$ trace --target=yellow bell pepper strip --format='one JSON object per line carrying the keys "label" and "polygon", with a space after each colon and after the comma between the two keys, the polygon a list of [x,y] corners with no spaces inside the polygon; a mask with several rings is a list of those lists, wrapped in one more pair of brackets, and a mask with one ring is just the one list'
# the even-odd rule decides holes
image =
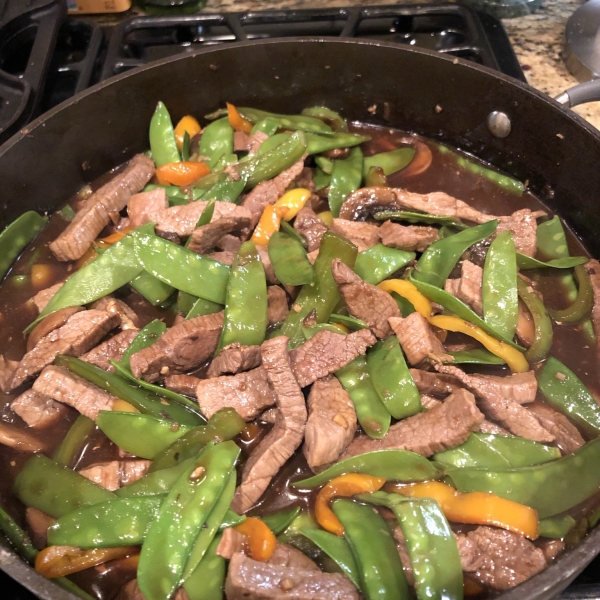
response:
{"label": "yellow bell pepper strip", "polygon": [[428,320],[432,313],[432,305],[429,299],[424,296],[416,287],[415,285],[408,281],[400,279],[383,280],[378,286],[382,290],[389,293],[394,292],[411,302],[416,310]]}
{"label": "yellow bell pepper strip", "polygon": [[268,526],[261,520],[257,518],[249,517],[244,522],[234,527],[235,530],[245,535],[247,539],[250,555],[253,560],[264,562],[268,561],[274,553],[277,542],[276,537]]}
{"label": "yellow bell pepper strip", "polygon": [[537,512],[531,507],[509,500],[500,497],[490,493],[478,492],[460,493],[448,484],[435,481],[431,481],[394,488],[399,493],[406,496],[431,498],[437,501],[446,517],[451,521],[479,525],[491,525],[509,530],[533,540],[537,539],[539,532],[539,521]]}
{"label": "yellow bell pepper strip", "polygon": [[245,118],[239,113],[234,105],[226,102],[227,110],[227,114],[230,125],[234,128],[234,130],[243,132],[247,134],[251,133],[253,126],[252,122]]}
{"label": "yellow bell pepper strip", "polygon": [[384,478],[358,473],[349,473],[335,478],[325,485],[318,493],[315,504],[315,516],[320,526],[324,529],[339,536],[344,535],[344,527],[338,518],[330,508],[329,503],[334,497],[349,497],[361,493],[367,493],[378,491],[384,484],[386,480]]}
{"label": "yellow bell pepper strip", "polygon": [[273,204],[277,207],[286,207],[288,211],[283,218],[287,221],[293,219],[304,206],[311,196],[310,190],[303,188],[297,188],[287,192]]}
{"label": "yellow bell pepper strip", "polygon": [[49,546],[37,554],[35,561],[35,570],[47,578],[57,578],[81,571],[108,561],[125,557],[136,553],[138,549],[136,546],[131,546],[86,550],[71,546]]}
{"label": "yellow bell pepper strip", "polygon": [[157,168],[156,175],[159,184],[164,185],[174,185],[182,187],[190,185],[210,173],[210,168],[205,163],[193,161],[185,161],[165,164]]}
{"label": "yellow bell pepper strip", "polygon": [[331,227],[333,223],[333,213],[330,211],[325,211],[318,213],[317,216],[327,227]]}
{"label": "yellow bell pepper strip", "polygon": [[186,132],[190,139],[201,132],[201,127],[198,121],[194,117],[187,115],[181,118],[174,130],[177,146],[180,152],[182,151],[185,134]]}

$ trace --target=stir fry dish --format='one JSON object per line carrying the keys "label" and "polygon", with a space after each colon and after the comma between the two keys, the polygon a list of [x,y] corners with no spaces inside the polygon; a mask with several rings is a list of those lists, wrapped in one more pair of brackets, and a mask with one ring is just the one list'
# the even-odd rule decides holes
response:
{"label": "stir fry dish", "polygon": [[0,234],[1,388],[5,395],[0,430],[2,477],[0,525],[7,539],[38,572],[83,598],[100,600],[427,599],[491,598],[529,579],[579,543],[600,518],[600,418],[597,351],[600,338],[600,264],[588,256],[575,237],[519,182],[439,143],[392,129],[346,121],[327,107],[312,107],[295,116],[230,105],[201,119],[186,115],[174,126],[165,104],[159,103],[149,125],[149,149],[82,190],[50,217],[27,211]]}

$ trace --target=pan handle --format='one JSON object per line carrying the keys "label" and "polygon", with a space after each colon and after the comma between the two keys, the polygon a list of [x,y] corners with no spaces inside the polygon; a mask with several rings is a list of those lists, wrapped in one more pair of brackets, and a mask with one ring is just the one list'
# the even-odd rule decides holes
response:
{"label": "pan handle", "polygon": [[595,101],[600,101],[600,80],[596,79],[573,86],[554,99],[567,108],[571,108],[577,105]]}

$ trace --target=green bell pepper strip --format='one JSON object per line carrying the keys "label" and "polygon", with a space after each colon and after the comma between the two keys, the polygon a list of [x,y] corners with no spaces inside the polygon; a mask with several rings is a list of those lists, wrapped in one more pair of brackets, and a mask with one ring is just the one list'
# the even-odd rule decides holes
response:
{"label": "green bell pepper strip", "polygon": [[586,263],[589,259],[585,257],[569,257],[557,258],[546,261],[545,262],[517,252],[517,264],[519,268],[523,270],[541,268],[550,268],[565,269],[574,267]]}
{"label": "green bell pepper strip", "polygon": [[346,122],[338,113],[326,107],[318,106],[306,108],[301,112],[302,115],[316,118],[321,120],[332,127],[333,131],[347,131],[348,129]]}
{"label": "green bell pepper strip", "polygon": [[367,351],[367,362],[369,374],[374,387],[380,399],[393,418],[402,419],[423,411],[420,394],[415,384],[396,336],[392,336],[385,340],[381,340]]}
{"label": "green bell pepper strip", "polygon": [[197,316],[203,316],[209,314],[213,314],[220,311],[224,309],[224,305],[212,302],[203,298],[197,298],[193,305],[189,311],[186,316],[186,320],[192,319]]}
{"label": "green bell pepper strip", "polygon": [[408,211],[380,211],[373,216],[378,221],[392,220],[405,221],[413,224],[418,223],[423,223],[431,225],[448,225],[462,230],[468,227],[455,217],[438,215],[431,215],[423,213]]}
{"label": "green bell pepper strip", "polygon": [[324,174],[328,175],[332,175],[333,166],[335,161],[329,159],[324,156],[315,156],[314,159],[318,167],[322,170]]}
{"label": "green bell pepper strip", "polygon": [[158,279],[146,271],[142,271],[139,275],[130,281],[129,285],[147,300],[152,306],[162,306],[175,291],[173,287]]}
{"label": "green bell pepper strip", "polygon": [[389,429],[391,419],[390,413],[381,399],[375,387],[367,365],[366,356],[360,356],[335,373],[340,382],[349,395],[354,405],[359,423],[367,435],[373,439],[382,439]]}
{"label": "green bell pepper strip", "polygon": [[240,195],[243,191],[246,185],[246,181],[241,178],[238,180],[233,180],[226,178],[216,183],[208,190],[207,190],[203,196],[203,200],[212,200],[233,203],[237,203]]}
{"label": "green bell pepper strip", "polygon": [[221,118],[207,125],[203,130],[198,149],[198,155],[208,157],[207,163],[211,170],[222,155],[233,153],[233,147],[234,131],[227,118]]}
{"label": "green bell pepper strip", "polygon": [[568,416],[580,427],[591,434],[597,435],[600,431],[600,406],[595,398],[577,376],[567,367],[554,357],[549,357],[538,376],[538,384],[539,390],[549,404],[562,413]]}
{"label": "green bell pepper strip", "polygon": [[549,313],[556,322],[563,323],[579,323],[586,320],[590,317],[594,303],[594,295],[590,277],[585,267],[581,265],[574,266],[574,276],[578,284],[578,292],[575,301],[568,307],[564,309],[548,309]]}
{"label": "green bell pepper strip", "polygon": [[297,507],[282,510],[278,512],[262,517],[263,521],[276,536],[284,532],[300,513],[301,509],[298,505]]}
{"label": "green bell pepper strip", "polygon": [[477,468],[454,469],[446,475],[457,490],[463,492],[478,491],[492,493],[507,499],[529,506],[537,511],[540,519],[555,516],[572,508],[597,492],[600,486],[600,471],[598,467],[600,460],[600,437],[587,443],[572,454],[566,455],[557,460],[540,465],[509,469],[492,470]]}
{"label": "green bell pepper strip", "polygon": [[483,271],[482,292],[482,304],[484,319],[487,324],[506,338],[512,339],[516,331],[518,318],[517,267],[515,246],[511,231],[506,231],[499,234],[492,242],[487,252]]}
{"label": "green bell pepper strip", "polygon": [[89,436],[95,427],[95,422],[83,415],[79,415],[54,453],[52,457],[56,462],[65,466],[70,467],[72,463],[76,461],[80,454]]}
{"label": "green bell pepper strip", "polygon": [[354,265],[357,254],[357,247],[346,239],[331,232],[326,232],[322,239],[319,254],[314,264],[315,280],[313,284],[303,286],[288,316],[281,327],[281,334],[290,337],[290,348],[294,348],[306,341],[302,332],[302,323],[305,317],[314,309],[316,313],[317,324],[326,322],[340,300],[339,292],[331,271],[331,264],[334,258],[338,258],[351,269]]}
{"label": "green bell pepper strip", "polygon": [[0,529],[5,536],[15,548],[21,557],[31,564],[33,564],[38,551],[33,545],[29,536],[3,508],[0,507]]}
{"label": "green bell pepper strip", "polygon": [[275,231],[269,240],[268,249],[269,258],[273,267],[276,277],[282,284],[291,286],[304,285],[309,285],[313,283],[315,275],[313,266],[308,259],[306,251],[301,243],[289,235],[280,231]]}
{"label": "green bell pepper strip", "polygon": [[142,328],[122,355],[122,356],[118,363],[124,367],[129,369],[130,365],[130,359],[131,355],[153,345],[163,333],[167,332],[167,327],[165,323],[157,319],[155,319]]}
{"label": "green bell pepper strip", "polygon": [[134,234],[134,242],[133,247],[135,256],[144,269],[165,283],[179,290],[223,304],[230,270],[229,266],[199,255],[153,234],[142,232],[138,229]]}
{"label": "green bell pepper strip", "polygon": [[330,315],[329,322],[332,323],[336,323],[341,324],[347,327],[352,331],[357,331],[362,329],[366,329],[370,326],[363,321],[359,319],[345,315],[333,313]]}
{"label": "green bell pepper strip", "polygon": [[533,319],[534,325],[534,340],[530,347],[526,350],[525,355],[528,362],[533,363],[539,362],[545,359],[548,355],[552,346],[553,338],[553,325],[547,310],[542,301],[528,284],[521,277],[517,277],[517,288],[519,297],[523,302],[529,311]]}
{"label": "green bell pepper strip", "polygon": [[172,467],[146,473],[143,477],[136,481],[120,488],[114,492],[117,497],[124,498],[129,498],[151,496],[162,496],[167,494],[185,470],[197,459],[198,452],[195,455],[179,463]]}
{"label": "green bell pepper strip", "polygon": [[0,280],[4,277],[16,259],[23,250],[37,235],[44,227],[48,221],[48,217],[43,217],[33,211],[28,211],[20,216],[5,228],[0,235]]}
{"label": "green bell pepper strip", "polygon": [[564,515],[566,516],[543,519],[539,521],[539,536],[549,538],[562,539],[575,527],[576,523],[575,519],[568,515]]}
{"label": "green bell pepper strip", "polygon": [[355,264],[355,271],[363,280],[375,285],[386,279],[401,268],[405,266],[416,257],[415,253],[385,246],[382,244],[378,244],[358,254]]}
{"label": "green bell pepper strip", "polygon": [[306,133],[307,145],[306,152],[311,155],[320,153],[335,149],[352,147],[357,146],[365,142],[370,141],[371,138],[368,136],[344,132],[337,132],[326,136],[308,132]]}
{"label": "green bell pepper strip", "polygon": [[216,352],[233,343],[239,343],[246,346],[259,345],[264,341],[268,322],[267,317],[267,288],[265,272],[262,262],[253,242],[247,241],[241,245],[231,267],[227,288],[223,326]]}
{"label": "green bell pepper strip", "polygon": [[387,479],[392,481],[415,482],[437,479],[441,476],[441,472],[432,462],[417,454],[410,451],[394,449],[378,450],[357,455],[340,461],[318,474],[306,479],[293,482],[292,486],[299,488],[311,488],[323,485],[334,478],[347,473],[362,473]]}
{"label": "green bell pepper strip", "polygon": [[496,365],[505,364],[505,361],[501,358],[495,355],[483,348],[476,348],[476,349],[451,352],[445,352],[454,360],[448,361],[451,364],[479,364]]}
{"label": "green bell pepper strip", "polygon": [[429,498],[409,499],[397,494],[391,494],[383,492],[376,492],[371,494],[362,494],[357,497],[364,501],[389,508],[394,512],[404,535],[414,574],[416,596],[418,600],[442,599],[463,600],[463,575],[460,556],[454,535],[442,511],[437,502]]}
{"label": "green bell pepper strip", "polygon": [[319,191],[322,190],[330,185],[331,178],[331,174],[326,173],[319,167],[317,167],[314,172],[313,179],[315,186],[315,191]]}
{"label": "green bell pepper strip", "polygon": [[149,134],[150,146],[152,157],[158,168],[165,164],[181,161],[175,137],[174,130],[170,115],[164,103],[159,101],[150,122]]}
{"label": "green bell pepper strip", "polygon": [[162,504],[158,515],[149,528],[141,552],[137,574],[141,592],[147,600],[166,600],[172,596],[180,582],[185,566],[197,537],[222,493],[234,469],[241,450],[231,441],[207,446],[195,462],[184,472]]}
{"label": "green bell pepper strip", "polygon": [[311,527],[304,527],[299,530],[301,534],[312,542],[336,563],[341,570],[359,590],[361,587],[359,569],[353,554],[349,546],[347,541],[343,538],[324,530]]}
{"label": "green bell pepper strip", "polygon": [[226,560],[220,556],[216,552],[222,536],[219,533],[213,540],[207,550],[205,555],[200,563],[193,573],[183,583],[183,587],[189,599],[190,600],[223,600],[223,594],[226,572]]}
{"label": "green bell pepper strip", "polygon": [[15,479],[13,491],[17,497],[27,506],[36,508],[52,517],[58,518],[82,507],[104,502],[115,498],[114,494],[87,479],[78,473],[62,465],[43,455],[39,454],[29,459]]}
{"label": "green bell pepper strip", "polygon": [[383,168],[375,166],[371,166],[368,170],[364,178],[365,187],[389,187],[388,181],[383,169]]}
{"label": "green bell pepper strip", "polygon": [[360,188],[362,179],[363,159],[362,151],[358,147],[354,147],[350,152],[347,158],[334,161],[331,176],[328,199],[330,209],[334,217],[338,217],[341,206],[348,195]]}
{"label": "green bell pepper strip", "polygon": [[369,506],[357,503],[350,500],[337,500],[332,503],[332,509],[344,527],[344,536],[349,546],[357,564],[361,591],[367,600],[408,600],[410,596],[403,569],[394,540],[383,518]]}
{"label": "green bell pepper strip", "polygon": [[305,239],[295,230],[291,224],[284,220],[282,220],[280,226],[280,231],[287,234],[299,242],[306,251],[307,248],[307,243]]}
{"label": "green bell pepper strip", "polygon": [[560,458],[561,454],[559,449],[516,436],[505,436],[475,432],[470,434],[466,442],[456,447],[434,454],[432,459],[447,469],[473,467],[492,469],[501,468],[514,468],[542,464]]}
{"label": "green bell pepper strip", "polygon": [[251,136],[258,131],[260,131],[270,137],[276,133],[279,128],[279,123],[275,120],[268,117],[255,123],[252,129],[250,134]]}
{"label": "green bell pepper strip", "polygon": [[415,150],[411,147],[403,147],[394,150],[365,157],[363,165],[363,176],[366,176],[371,167],[378,167],[382,169],[385,176],[392,175],[409,165],[415,154]]}
{"label": "green bell pepper strip", "polygon": [[492,220],[477,226],[469,228],[446,238],[436,241],[425,250],[418,261],[413,274],[413,279],[441,288],[443,287],[445,282],[463,253],[474,244],[487,238],[495,232],[498,224],[498,220]]}

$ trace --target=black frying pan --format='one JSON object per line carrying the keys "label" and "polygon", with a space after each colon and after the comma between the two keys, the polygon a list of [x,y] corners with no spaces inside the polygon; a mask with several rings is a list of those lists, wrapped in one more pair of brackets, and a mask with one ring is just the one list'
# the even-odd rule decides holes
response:
{"label": "black frying pan", "polygon": [[[600,133],[578,116],[537,91],[509,77],[460,60],[389,43],[339,39],[286,39],[235,44],[201,51],[185,57],[165,60],[104,82],[62,104],[28,126],[0,148],[0,184],[4,211],[0,226],[4,226],[26,209],[55,209],[83,185],[147,148],[148,124],[158,99],[165,101],[175,121],[187,113],[203,115],[228,101],[240,105],[252,105],[275,112],[294,113],[309,105],[324,104],[349,118],[413,131],[470,152],[523,181],[528,181],[532,191],[568,222],[593,255],[600,256]],[[600,550],[600,529],[592,532],[580,546],[560,558],[551,567],[500,598],[504,600],[550,599],[564,589]],[[0,551],[0,567],[42,598],[52,600],[75,598],[36,574],[4,546]],[[505,114],[510,124],[510,135],[500,138],[489,117],[495,110]]]}

